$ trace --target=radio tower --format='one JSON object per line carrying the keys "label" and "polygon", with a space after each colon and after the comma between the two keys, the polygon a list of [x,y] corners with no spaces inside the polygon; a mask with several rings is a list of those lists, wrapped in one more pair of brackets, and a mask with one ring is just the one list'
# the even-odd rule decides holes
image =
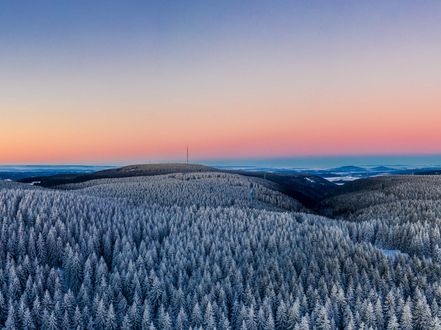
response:
{"label": "radio tower", "polygon": [[186,155],[186,162],[188,165],[189,159],[189,148],[187,144]]}

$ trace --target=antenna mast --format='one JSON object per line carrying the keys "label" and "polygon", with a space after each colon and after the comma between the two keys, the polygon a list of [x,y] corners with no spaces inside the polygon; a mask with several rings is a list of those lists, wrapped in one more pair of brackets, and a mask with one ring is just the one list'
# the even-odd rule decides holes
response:
{"label": "antenna mast", "polygon": [[187,150],[186,155],[186,162],[188,165],[189,159],[189,148],[187,144],[187,148],[186,152]]}

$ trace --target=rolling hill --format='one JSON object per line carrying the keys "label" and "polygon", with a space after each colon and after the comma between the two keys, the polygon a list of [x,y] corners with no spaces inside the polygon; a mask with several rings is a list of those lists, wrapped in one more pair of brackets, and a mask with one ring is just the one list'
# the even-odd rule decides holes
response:
{"label": "rolling hill", "polygon": [[333,183],[314,175],[302,174],[284,174],[264,172],[231,171],[225,170],[221,170],[202,165],[192,164],[148,164],[146,165],[133,165],[120,168],[104,170],[89,174],[71,175],[59,175],[40,177],[34,177],[18,180],[24,183],[34,183],[39,186],[51,188],[92,181],[102,179],[110,179],[136,177],[144,177],[179,173],[183,174],[188,173],[221,172],[262,179],[272,188],[299,201],[307,207],[313,207],[327,196],[331,195],[337,186]]}
{"label": "rolling hill", "polygon": [[[253,177],[247,177],[236,174],[217,172],[187,172],[162,175],[99,179],[79,183],[60,185],[55,188],[65,190],[72,190],[83,195],[111,198],[122,198],[132,202],[137,205],[144,204],[156,204],[166,206],[203,206],[224,207],[229,206],[257,208],[271,210],[306,210],[299,202],[282,193],[277,190],[277,185],[269,181]],[[253,196],[250,195],[252,189]]]}
{"label": "rolling hill", "polygon": [[207,166],[194,164],[171,163],[169,164],[147,164],[133,165],[117,168],[108,169],[91,173],[83,174],[63,174],[50,176],[30,177],[19,180],[19,182],[28,183],[35,183],[40,186],[49,188],[65,184],[79,183],[97,179],[118,178],[141,176],[150,176],[175,173],[211,172],[218,171],[215,169]]}

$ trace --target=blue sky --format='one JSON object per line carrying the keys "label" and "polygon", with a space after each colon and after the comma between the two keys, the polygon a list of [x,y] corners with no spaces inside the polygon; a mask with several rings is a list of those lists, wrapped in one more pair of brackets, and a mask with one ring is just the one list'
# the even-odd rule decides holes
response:
{"label": "blue sky", "polygon": [[238,158],[367,153],[441,153],[440,77],[441,73],[441,1],[112,1],[6,1],[0,3],[0,87],[3,91],[0,101],[0,112],[4,119],[0,125],[0,162],[72,162],[171,159],[179,158],[185,144],[191,144],[195,155],[201,159],[229,157]]}

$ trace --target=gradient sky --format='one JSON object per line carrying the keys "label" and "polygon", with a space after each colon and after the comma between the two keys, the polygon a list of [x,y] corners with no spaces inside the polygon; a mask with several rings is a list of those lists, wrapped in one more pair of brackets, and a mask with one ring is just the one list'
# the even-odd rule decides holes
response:
{"label": "gradient sky", "polygon": [[114,1],[108,0],[40,1],[1,0],[0,8],[0,163],[104,163],[185,159],[185,147],[189,143],[192,159],[300,156],[311,155],[441,153],[441,1],[324,1],[234,0],[205,1]]}

